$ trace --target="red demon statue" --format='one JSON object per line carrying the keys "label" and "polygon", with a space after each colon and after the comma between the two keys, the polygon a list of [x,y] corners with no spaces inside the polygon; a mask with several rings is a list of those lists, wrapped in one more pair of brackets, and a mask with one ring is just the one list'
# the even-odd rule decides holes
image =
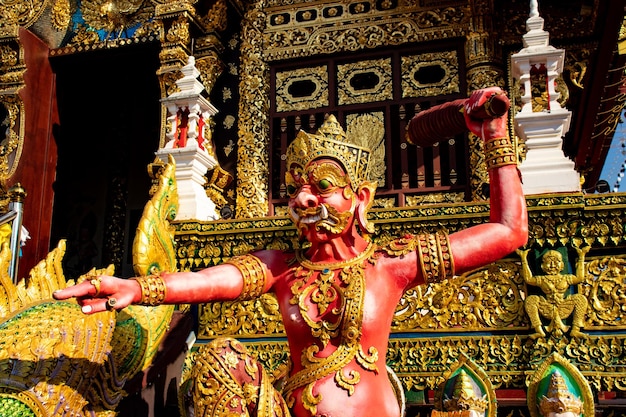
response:
{"label": "red demon statue", "polygon": [[[381,248],[363,236],[373,230],[366,217],[373,200],[377,184],[367,181],[369,150],[348,143],[344,132],[332,115],[314,136],[301,131],[288,149],[286,183],[289,196],[289,211],[300,235],[310,243],[307,249],[293,252],[264,250],[233,258],[222,264],[196,272],[163,273],[159,275],[129,279],[101,276],[55,293],[57,299],[77,298],[85,313],[89,314],[113,308],[119,310],[131,304],[192,303],[250,299],[267,292],[274,292],[279,302],[293,364],[288,378],[280,393],[269,384],[263,370],[236,340],[218,339],[208,346],[214,353],[204,356],[205,374],[198,376],[199,392],[205,395],[195,415],[276,415],[344,417],[399,417],[400,409],[386,370],[385,358],[394,310],[405,290],[425,283],[439,281],[490,263],[514,251],[527,242],[527,216],[514,149],[508,136],[506,115],[483,118],[485,104],[494,95],[505,97],[499,88],[475,91],[464,105],[465,127],[484,140],[490,183],[490,221],[452,234],[438,233],[403,236]],[[482,110],[480,118],[472,112]]]}

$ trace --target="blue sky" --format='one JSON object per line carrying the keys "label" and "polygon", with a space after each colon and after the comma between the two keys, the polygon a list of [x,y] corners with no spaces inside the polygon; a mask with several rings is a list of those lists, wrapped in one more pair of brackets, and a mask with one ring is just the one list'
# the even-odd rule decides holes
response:
{"label": "blue sky", "polygon": [[617,126],[600,178],[606,180],[609,184],[611,192],[626,191],[626,180],[624,177],[624,172],[626,169],[626,125],[624,112],[623,110],[620,122]]}

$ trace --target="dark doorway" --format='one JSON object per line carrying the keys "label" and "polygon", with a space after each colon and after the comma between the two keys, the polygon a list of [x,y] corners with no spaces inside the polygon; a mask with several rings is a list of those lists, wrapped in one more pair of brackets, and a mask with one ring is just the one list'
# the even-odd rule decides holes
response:
{"label": "dark doorway", "polygon": [[57,83],[57,97],[60,124],[55,128],[55,138],[58,148],[58,163],[54,188],[55,196],[51,232],[51,246],[56,247],[60,239],[66,239],[67,248],[64,263],[65,278],[75,278],[94,267],[101,268],[114,264],[116,275],[126,277],[133,275],[131,250],[136,227],[144,206],[148,200],[151,181],[147,172],[147,164],[153,161],[159,142],[160,117],[159,84],[156,72],[159,66],[158,43],[56,57],[51,60]]}

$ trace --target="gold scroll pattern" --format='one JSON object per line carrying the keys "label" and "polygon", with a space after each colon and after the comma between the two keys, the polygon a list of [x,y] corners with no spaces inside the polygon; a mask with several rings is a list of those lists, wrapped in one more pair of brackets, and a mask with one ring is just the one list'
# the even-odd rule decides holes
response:
{"label": "gold scroll pattern", "polygon": [[266,215],[269,209],[267,180],[269,173],[268,158],[266,145],[269,139],[269,68],[263,59],[264,53],[263,33],[258,29],[264,27],[265,15],[262,10],[263,2],[258,2],[247,12],[242,23],[240,79],[239,136],[238,150],[237,179],[236,218],[242,218],[261,217]]}
{"label": "gold scroll pattern", "polygon": [[29,13],[20,5],[12,1],[4,2],[0,1],[0,16],[6,21],[4,26],[0,28],[0,182],[3,182],[15,173],[20,160],[24,141],[25,127],[25,114],[24,103],[18,92],[25,86],[24,75],[26,71],[26,66],[24,60],[24,52],[19,40],[18,25],[26,22],[38,15],[37,6],[33,5]]}
{"label": "gold scroll pattern", "polygon": [[447,281],[416,287],[406,292],[397,307],[392,326],[392,331],[403,332],[415,330],[449,330],[469,331],[490,328],[526,328],[528,324],[523,305],[524,286],[521,278],[518,264],[510,261],[501,261],[478,270]]}
{"label": "gold scroll pattern", "polygon": [[278,302],[274,294],[265,294],[254,300],[238,302],[220,302],[200,305],[199,310],[199,328],[198,332],[199,338],[211,338],[222,335],[284,335],[284,328],[278,306]]}
{"label": "gold scroll pattern", "polygon": [[[38,20],[44,11],[46,7],[50,4],[50,0],[35,0],[26,2],[22,0],[0,0],[0,16],[2,16],[3,24],[4,29],[13,25],[17,26],[28,27]],[[0,29],[0,33],[4,30]]]}
{"label": "gold scroll pattern", "polygon": [[586,280],[578,286],[578,291],[583,294],[589,303],[585,317],[585,328],[612,328],[626,328],[623,318],[626,307],[626,257],[604,257],[586,262]]}
{"label": "gold scroll pattern", "polygon": [[0,95],[0,107],[7,111],[4,121],[0,120],[0,129],[4,130],[5,136],[0,143],[0,180],[8,179],[15,173],[22,153],[24,138],[24,125],[25,119],[24,104],[18,94],[11,94],[7,95]]}
{"label": "gold scroll pattern", "polygon": [[272,61],[307,56],[374,48],[383,45],[396,45],[438,38],[461,36],[469,29],[469,10],[464,2],[453,2],[447,6],[426,8],[420,4],[407,2],[400,7],[378,8],[367,9],[347,0],[330,5],[321,3],[317,5],[306,4],[295,7],[289,3],[281,3],[280,7],[267,7],[267,14],[265,35],[266,55]]}

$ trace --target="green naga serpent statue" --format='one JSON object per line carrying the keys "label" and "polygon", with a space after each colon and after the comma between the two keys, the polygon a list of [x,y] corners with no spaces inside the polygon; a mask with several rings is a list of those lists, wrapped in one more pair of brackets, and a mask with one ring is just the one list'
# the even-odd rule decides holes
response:
{"label": "green naga serpent statue", "polygon": [[[65,281],[62,265],[66,244],[61,240],[56,248],[30,272],[28,279],[22,279],[15,285],[7,272],[11,254],[6,244],[0,253],[0,415],[25,417],[84,416],[116,416],[116,408],[126,394],[123,390],[124,382],[149,366],[165,333],[175,308],[167,305],[155,307],[133,306],[120,311],[108,311],[92,315],[84,315],[76,301],[57,301],[52,299],[53,292],[74,284],[74,280]],[[133,245],[133,265],[137,276],[166,270],[176,270],[173,229],[169,222],[174,219],[178,206],[177,188],[174,176],[174,161],[170,158],[167,164],[154,162],[151,168],[159,168],[153,178],[154,184],[151,199],[144,208]],[[92,270],[76,279],[78,283],[95,275],[114,273],[112,265],[105,269]]]}

